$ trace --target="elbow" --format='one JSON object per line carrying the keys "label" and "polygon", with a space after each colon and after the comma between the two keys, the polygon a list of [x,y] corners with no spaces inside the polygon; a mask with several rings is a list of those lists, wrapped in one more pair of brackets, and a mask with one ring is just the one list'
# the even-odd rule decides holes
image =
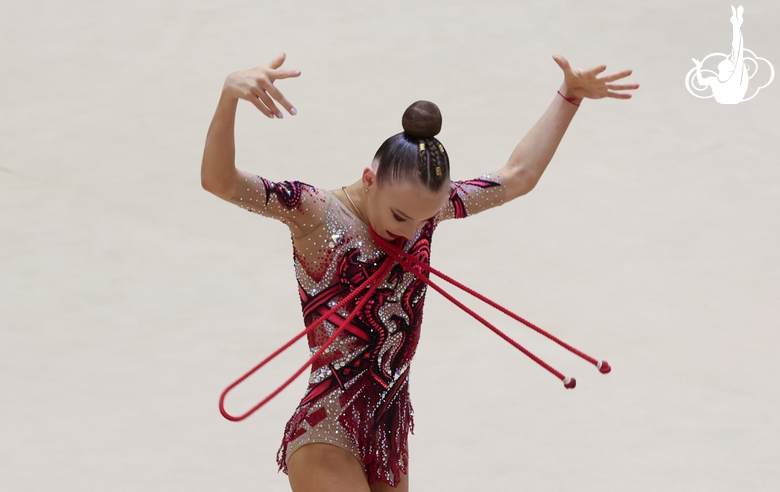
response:
{"label": "elbow", "polygon": [[536,181],[532,183],[523,183],[525,184],[519,188],[518,192],[518,196],[522,196],[527,194],[531,192],[535,187],[538,182],[539,181]]}
{"label": "elbow", "polygon": [[210,192],[210,193],[214,193],[214,188],[212,183],[202,172],[201,175],[201,185],[204,190]]}
{"label": "elbow", "polygon": [[523,194],[526,194],[532,191],[537,185],[541,179],[542,175],[537,173],[527,176],[523,183]]}
{"label": "elbow", "polygon": [[215,193],[215,187],[213,181],[207,177],[204,173],[201,173],[201,185],[204,190],[211,193]]}
{"label": "elbow", "polygon": [[513,189],[508,191],[509,200],[523,196],[531,192],[534,188],[536,183],[530,184],[525,184],[525,183],[519,186],[518,186]]}
{"label": "elbow", "polygon": [[216,180],[212,177],[210,177],[203,173],[201,173],[201,185],[204,190],[218,197],[229,201],[233,195],[233,188],[227,183]]}
{"label": "elbow", "polygon": [[507,188],[507,199],[511,200],[527,194],[533,190],[538,182],[540,177],[528,172],[515,172],[505,184]]}

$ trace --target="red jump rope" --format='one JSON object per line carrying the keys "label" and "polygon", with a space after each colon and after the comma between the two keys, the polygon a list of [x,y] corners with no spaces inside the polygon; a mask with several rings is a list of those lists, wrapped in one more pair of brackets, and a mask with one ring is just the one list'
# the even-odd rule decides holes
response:
{"label": "red jump rope", "polygon": [[[605,360],[598,361],[564,342],[509,310],[412,256],[402,250],[403,238],[398,238],[392,243],[382,238],[369,226],[370,232],[374,241],[387,255],[379,269],[370,277],[326,313],[308,326],[301,332],[225,389],[219,398],[219,410],[226,419],[233,421],[242,421],[262,407],[288,386],[308,368],[333,342],[345,329],[378,287],[382,279],[396,262],[419,279],[476,319],[503,339],[543,367],[562,381],[566,389],[572,389],[577,385],[574,378],[565,376],[498,329],[482,317],[456,299],[422,273],[428,271],[523,324],[594,365],[603,374],[610,373],[611,367]],[[256,405],[242,415],[233,416],[224,409],[224,400],[229,392],[288,348],[305,335],[314,329],[366,289],[366,293],[339,327],[314,355],[284,383]]]}

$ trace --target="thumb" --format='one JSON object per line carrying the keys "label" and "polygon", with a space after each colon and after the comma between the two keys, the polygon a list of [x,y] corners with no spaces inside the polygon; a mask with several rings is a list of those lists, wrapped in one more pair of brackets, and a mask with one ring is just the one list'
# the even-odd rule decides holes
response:
{"label": "thumb", "polygon": [[280,67],[284,62],[286,58],[286,53],[282,52],[268,64],[269,68],[276,69]]}
{"label": "thumb", "polygon": [[553,58],[558,65],[562,70],[566,71],[571,68],[570,67],[569,63],[562,55],[556,54],[552,56],[554,57]]}

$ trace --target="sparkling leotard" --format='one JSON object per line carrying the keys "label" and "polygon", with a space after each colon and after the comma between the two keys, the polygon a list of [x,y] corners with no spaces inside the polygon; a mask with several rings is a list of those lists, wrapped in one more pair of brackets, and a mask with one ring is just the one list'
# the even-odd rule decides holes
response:
{"label": "sparkling leotard", "polygon": [[[346,329],[312,366],[306,393],[287,425],[277,459],[281,470],[286,472],[287,458],[304,444],[327,443],[344,448],[363,463],[369,482],[380,481],[395,486],[408,467],[407,437],[413,426],[413,413],[408,390],[410,364],[419,338],[426,285],[396,264],[385,277],[377,290]],[[294,262],[305,325],[315,321],[376,271],[385,256],[372,240],[367,226],[330,192],[299,182],[273,182],[252,175],[232,201],[247,210],[280,220],[290,227],[293,238]],[[500,176],[493,175],[474,180],[452,182],[449,198],[442,210],[404,243],[403,249],[427,264],[429,260],[431,236],[440,221],[452,218],[462,218],[503,203],[506,194]],[[352,304],[332,316],[307,336],[310,350],[313,355],[342,323],[359,299],[354,299]]]}

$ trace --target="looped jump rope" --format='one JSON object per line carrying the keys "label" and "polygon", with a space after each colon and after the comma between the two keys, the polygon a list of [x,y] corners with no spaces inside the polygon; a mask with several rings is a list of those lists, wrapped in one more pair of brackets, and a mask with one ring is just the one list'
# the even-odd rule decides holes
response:
{"label": "looped jump rope", "polygon": [[[233,421],[242,421],[263,406],[288,386],[314,362],[333,342],[345,329],[378,287],[381,280],[395,263],[438,292],[451,302],[469,314],[514,347],[536,362],[563,382],[565,388],[572,389],[576,387],[576,378],[565,376],[456,299],[422,273],[431,273],[532,329],[595,366],[603,374],[609,373],[611,368],[607,361],[594,359],[502,306],[407,253],[401,247],[404,238],[398,238],[392,243],[382,238],[369,226],[370,233],[374,241],[387,255],[379,269],[352,292],[321,317],[225,389],[220,397],[219,406],[221,414],[227,419]],[[278,388],[244,414],[237,416],[230,415],[224,408],[224,401],[227,394],[238,385],[323,322],[366,289],[369,289],[337,330],[333,334],[308,361]]]}
{"label": "looped jump rope", "polygon": [[[266,404],[288,386],[314,362],[328,348],[350,323],[353,318],[357,315],[376,290],[380,284],[380,280],[388,273],[394,262],[388,255],[374,274],[367,279],[328,311],[285,344],[225,389],[220,397],[219,408],[222,416],[231,421],[242,421]],[[305,335],[313,330],[362,292],[368,288],[365,294],[341,325],[326,341],[314,355],[284,383],[256,405],[242,415],[234,416],[228,413],[224,407],[224,401],[228,393],[238,385],[279,355]],[[398,239],[393,247],[401,247]]]}

